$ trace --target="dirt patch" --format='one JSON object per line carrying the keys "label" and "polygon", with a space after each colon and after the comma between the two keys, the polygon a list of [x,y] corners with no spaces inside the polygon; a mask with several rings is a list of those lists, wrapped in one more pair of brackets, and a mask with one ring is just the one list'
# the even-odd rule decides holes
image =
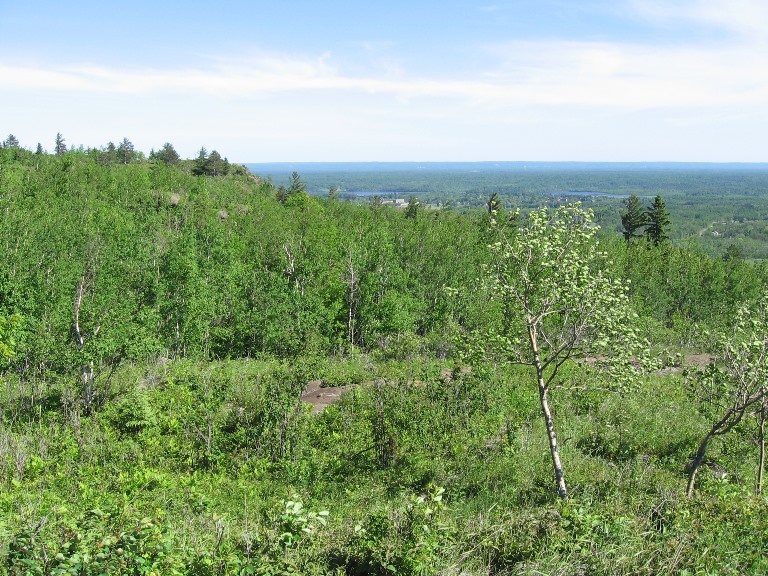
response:
{"label": "dirt patch", "polygon": [[343,392],[348,388],[347,386],[331,387],[322,387],[322,380],[314,380],[308,382],[301,397],[302,401],[312,406],[312,414],[318,414],[326,408],[339,400]]}
{"label": "dirt patch", "polygon": [[710,354],[700,354],[696,355],[689,355],[684,358],[684,366],[701,366],[705,365],[709,363],[713,360],[713,356]]}
{"label": "dirt patch", "polygon": [[713,356],[710,354],[690,354],[692,355],[687,355],[682,358],[682,363],[672,366],[668,366],[654,372],[656,375],[666,375],[679,373],[686,367],[699,367],[707,365],[713,360]]}

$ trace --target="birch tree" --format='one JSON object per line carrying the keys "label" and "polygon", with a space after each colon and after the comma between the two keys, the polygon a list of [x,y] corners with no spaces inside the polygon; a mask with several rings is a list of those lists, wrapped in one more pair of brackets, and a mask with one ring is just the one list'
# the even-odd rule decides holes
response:
{"label": "birch tree", "polygon": [[633,327],[634,314],[630,310],[626,284],[610,275],[607,256],[599,247],[592,212],[574,204],[558,208],[553,214],[546,207],[531,213],[525,226],[514,229],[490,246],[495,258],[494,268],[488,270],[494,294],[502,299],[505,310],[504,334],[495,334],[494,339],[502,342],[508,358],[511,362],[530,366],[539,397],[541,412],[545,423],[557,491],[561,498],[568,499],[568,493],[550,398],[553,391],[569,386],[561,377],[561,369],[566,362],[590,359],[602,386],[617,389],[630,383],[635,372],[630,361],[632,355],[640,353],[641,343]]}
{"label": "birch tree", "polygon": [[737,313],[734,325],[720,339],[717,352],[712,362],[696,379],[699,395],[716,410],[714,420],[701,442],[689,466],[687,489],[688,496],[693,495],[697,475],[705,460],[707,449],[714,438],[726,435],[742,422],[746,414],[757,409],[759,454],[756,487],[758,495],[762,490],[764,462],[765,458],[764,435],[766,400],[768,396],[768,291],[755,306],[743,306]]}

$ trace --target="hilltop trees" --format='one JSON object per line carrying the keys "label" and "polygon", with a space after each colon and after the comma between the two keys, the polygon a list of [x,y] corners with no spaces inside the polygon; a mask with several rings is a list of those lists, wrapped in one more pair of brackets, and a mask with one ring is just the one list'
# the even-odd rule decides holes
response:
{"label": "hilltop trees", "polygon": [[165,164],[174,165],[179,163],[180,157],[172,144],[166,142],[159,151],[151,151],[149,158],[150,160],[157,161]]}
{"label": "hilltop trees", "polygon": [[125,136],[118,146],[116,151],[117,157],[122,164],[127,164],[135,160],[136,154],[133,143],[129,141]]}
{"label": "hilltop trees", "polygon": [[16,148],[20,147],[20,144],[18,140],[13,134],[9,134],[5,141],[4,140],[3,146],[7,147],[8,148]]}
{"label": "hilltop trees", "polygon": [[226,175],[229,171],[229,163],[226,158],[222,158],[220,154],[214,150],[209,154],[204,146],[199,151],[197,158],[193,161],[192,173],[197,176],[221,176]]}
{"label": "hilltop trees", "polygon": [[560,380],[561,369],[566,362],[590,357],[606,359],[601,376],[612,375],[612,386],[620,385],[632,373],[628,357],[638,350],[639,340],[633,328],[633,319],[625,286],[607,273],[606,254],[599,249],[592,213],[575,204],[561,207],[552,214],[545,208],[531,212],[526,226],[513,230],[508,237],[503,235],[490,247],[496,260],[489,270],[492,291],[504,304],[504,321],[501,333],[492,335],[492,339],[499,340],[508,360],[531,367],[538,391],[541,412],[545,422],[557,490],[560,497],[567,500],[568,494],[550,401],[551,392],[558,387],[568,387]]}
{"label": "hilltop trees", "polygon": [[[648,241],[657,246],[669,240],[670,217],[663,199],[661,195],[657,195],[650,206],[643,210],[640,198],[637,194],[633,194],[624,201],[625,209],[621,214],[621,220],[624,238],[628,242],[635,238],[645,237]],[[639,231],[645,226],[645,231]]]}

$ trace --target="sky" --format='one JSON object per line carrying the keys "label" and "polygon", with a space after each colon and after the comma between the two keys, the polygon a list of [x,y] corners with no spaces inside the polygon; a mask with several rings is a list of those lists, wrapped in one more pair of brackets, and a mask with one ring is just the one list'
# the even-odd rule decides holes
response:
{"label": "sky", "polygon": [[377,2],[336,0],[133,0],[129,2],[38,0],[31,2],[0,0],[0,139],[11,133],[27,148],[52,150],[57,132],[72,146],[98,147],[127,138],[145,154],[169,141],[183,157],[195,157],[201,147],[218,151],[232,162],[365,161],[618,161],[768,162],[768,0],[390,0]]}

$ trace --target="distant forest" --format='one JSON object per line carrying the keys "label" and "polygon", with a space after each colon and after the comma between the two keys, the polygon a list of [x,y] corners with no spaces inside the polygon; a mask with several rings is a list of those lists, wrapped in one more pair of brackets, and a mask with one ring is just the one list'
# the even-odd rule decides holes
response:
{"label": "distant forest", "polygon": [[634,193],[649,203],[657,195],[663,195],[673,220],[672,239],[680,245],[691,243],[713,256],[718,256],[735,247],[749,259],[768,259],[768,164],[636,163],[457,162],[453,163],[291,163],[247,164],[250,169],[272,179],[277,185],[287,180],[291,172],[299,170],[310,194],[325,195],[334,187],[341,198],[366,202],[375,194],[385,198],[417,198],[422,205],[437,207],[447,206],[459,211],[476,209],[484,206],[491,194],[497,193],[506,209],[517,207],[528,209],[544,206],[556,206],[565,201],[581,201],[595,211],[597,220],[605,229],[620,232],[620,216],[625,200]]}

